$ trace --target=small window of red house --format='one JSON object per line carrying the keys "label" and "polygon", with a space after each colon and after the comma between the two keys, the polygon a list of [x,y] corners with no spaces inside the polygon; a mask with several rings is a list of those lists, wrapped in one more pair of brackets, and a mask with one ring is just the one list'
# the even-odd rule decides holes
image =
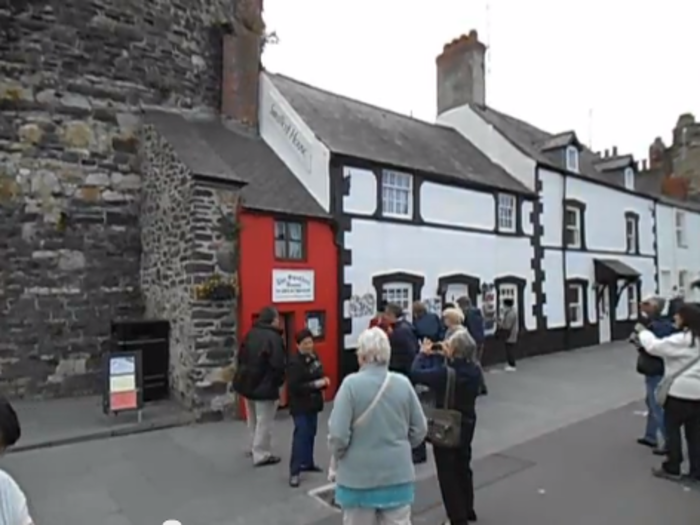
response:
{"label": "small window of red house", "polygon": [[305,229],[302,222],[275,221],[275,258],[279,260],[305,260],[306,256]]}

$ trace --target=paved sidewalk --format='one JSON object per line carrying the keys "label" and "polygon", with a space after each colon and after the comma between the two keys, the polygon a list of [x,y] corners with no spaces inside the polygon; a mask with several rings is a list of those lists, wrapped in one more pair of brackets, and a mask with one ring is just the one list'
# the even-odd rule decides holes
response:
{"label": "paved sidewalk", "polygon": [[[160,524],[167,518],[179,519],[185,525],[308,525],[335,516],[334,512],[308,496],[306,492],[325,483],[324,475],[310,476],[299,490],[287,486],[286,464],[267,469],[253,469],[242,453],[248,444],[245,425],[237,421],[177,428],[144,434],[15,453],[3,459],[3,465],[17,478],[28,493],[37,522],[55,525],[137,525]],[[634,369],[636,354],[626,343],[529,359],[522,362],[517,373],[492,373],[488,376],[490,395],[480,400],[478,429],[475,440],[476,459],[493,455],[568,425],[626,405],[642,396],[642,384]],[[292,427],[289,417],[280,417],[277,429],[279,450],[287,460]],[[317,460],[326,465],[329,457],[324,446],[325,421],[323,417],[317,447]],[[432,464],[427,464],[418,469],[422,487],[434,486]],[[513,462],[490,459],[489,472],[512,473]],[[423,507],[435,506],[435,497],[421,488]],[[644,420],[637,418],[640,430]]]}

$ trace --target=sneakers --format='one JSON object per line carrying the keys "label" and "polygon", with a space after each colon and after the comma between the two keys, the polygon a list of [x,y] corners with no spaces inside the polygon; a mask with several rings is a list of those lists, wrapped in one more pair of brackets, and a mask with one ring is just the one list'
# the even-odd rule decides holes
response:
{"label": "sneakers", "polygon": [[516,372],[517,370],[518,369],[514,366],[506,365],[504,369],[507,372]]}
{"label": "sneakers", "polygon": [[300,485],[300,477],[297,475],[292,475],[294,476],[290,476],[289,483],[290,487],[295,488],[299,487]]}
{"label": "sneakers", "polygon": [[671,480],[674,481],[679,481],[683,478],[680,473],[676,473],[670,472],[661,466],[660,468],[656,468],[652,469],[652,475],[658,478]]}
{"label": "sneakers", "polygon": [[271,455],[259,462],[254,464],[255,467],[261,467],[275,465],[281,462],[281,458],[277,456]]}

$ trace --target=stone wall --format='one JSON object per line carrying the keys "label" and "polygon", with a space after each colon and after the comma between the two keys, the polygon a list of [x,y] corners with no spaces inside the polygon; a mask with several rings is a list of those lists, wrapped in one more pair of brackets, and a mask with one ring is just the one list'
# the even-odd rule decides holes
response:
{"label": "stone wall", "polygon": [[99,354],[106,346],[110,320],[120,313],[131,316],[141,313],[138,290],[140,239],[137,223],[140,178],[136,154],[138,115],[142,105],[188,108],[219,106],[220,37],[216,28],[231,17],[236,2],[221,0],[181,3],[165,0],[151,2],[71,0],[60,2],[18,0],[0,5],[0,335],[0,389],[14,395],[68,395],[95,392]]}
{"label": "stone wall", "polygon": [[170,145],[156,131],[153,126],[145,126],[142,135],[143,204],[141,214],[141,235],[143,250],[141,269],[141,285],[148,318],[170,319],[171,327],[170,357],[171,363],[170,373],[173,390],[188,407],[203,413],[221,412],[235,401],[229,393],[224,370],[231,364],[236,346],[236,299],[221,301],[200,300],[196,295],[196,286],[204,283],[216,273],[229,280],[235,276],[235,245],[222,257],[227,224],[235,225],[238,202],[238,188],[226,186],[213,186],[197,182]]}

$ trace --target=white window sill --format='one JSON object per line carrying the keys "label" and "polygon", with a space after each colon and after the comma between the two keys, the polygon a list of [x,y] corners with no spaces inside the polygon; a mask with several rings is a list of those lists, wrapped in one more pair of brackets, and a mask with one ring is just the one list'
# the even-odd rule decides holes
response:
{"label": "white window sill", "polygon": [[582,320],[577,320],[579,321],[573,321],[569,323],[569,326],[572,328],[581,328],[585,325],[584,324]]}
{"label": "white window sill", "polygon": [[412,213],[407,215],[391,213],[383,212],[382,217],[405,220],[409,221],[413,219],[413,215]]}

